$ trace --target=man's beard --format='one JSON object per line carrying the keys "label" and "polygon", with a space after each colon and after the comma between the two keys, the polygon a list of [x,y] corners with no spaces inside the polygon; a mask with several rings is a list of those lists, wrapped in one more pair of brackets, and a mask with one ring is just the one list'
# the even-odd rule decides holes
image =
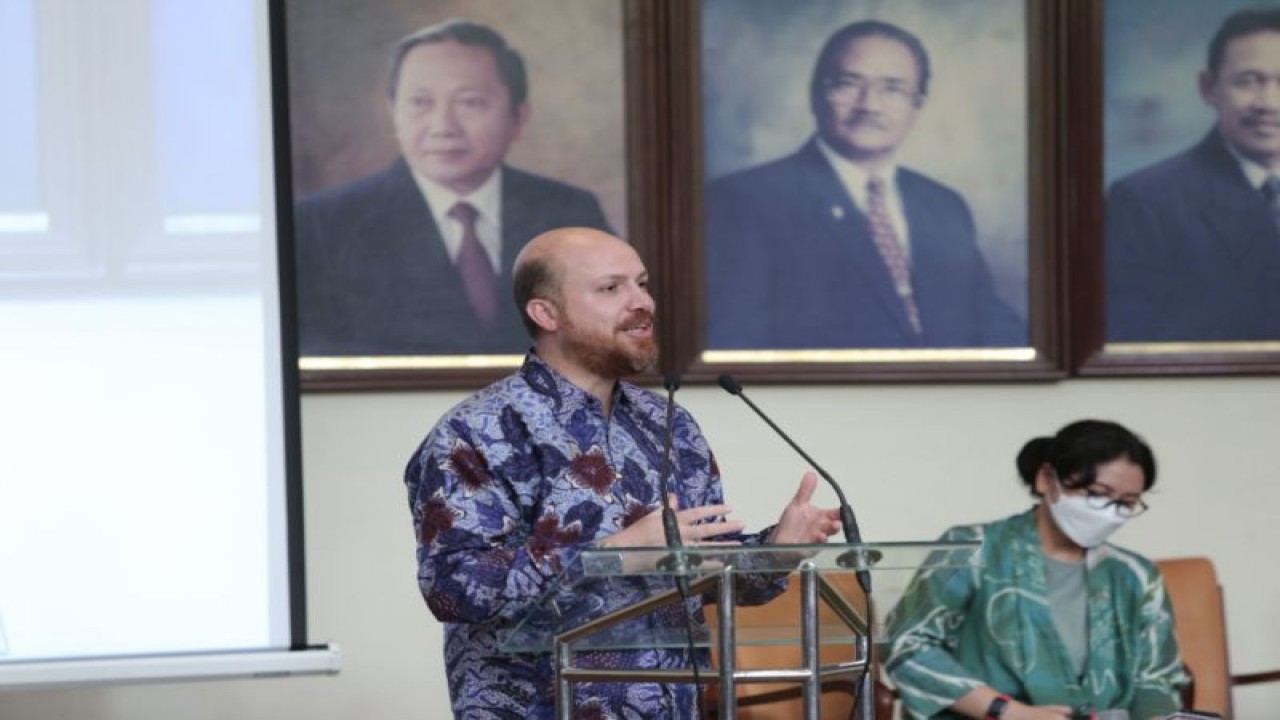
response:
{"label": "man's beard", "polygon": [[616,326],[612,334],[607,338],[594,337],[580,331],[568,317],[564,318],[562,330],[566,353],[587,370],[600,377],[617,379],[650,371],[656,367],[658,358],[658,344],[653,336],[643,340],[631,340],[632,347],[628,347],[625,340],[621,340],[616,336],[628,328],[645,323],[652,324],[652,314],[646,311],[637,311]]}

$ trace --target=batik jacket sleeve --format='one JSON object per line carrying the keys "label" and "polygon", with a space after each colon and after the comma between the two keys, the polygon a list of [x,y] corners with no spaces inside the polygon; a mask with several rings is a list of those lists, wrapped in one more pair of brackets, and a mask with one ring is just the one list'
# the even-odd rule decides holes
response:
{"label": "batik jacket sleeve", "polygon": [[[955,632],[975,602],[980,575],[980,553],[974,553],[971,566],[960,568],[921,569],[888,619],[889,651],[885,662],[886,668],[898,690],[908,717],[929,717],[949,707],[962,697],[985,683],[962,666],[951,653],[957,639]],[[981,534],[975,526],[950,529],[940,538],[939,543],[981,540]]]}
{"label": "batik jacket sleeve", "polygon": [[1165,585],[1157,569],[1149,563],[1144,563],[1146,572],[1143,577],[1142,604],[1136,629],[1134,676],[1134,700],[1129,709],[1131,717],[1137,720],[1164,716],[1181,707],[1180,689],[1189,679],[1183,668],[1174,631],[1172,609]]}

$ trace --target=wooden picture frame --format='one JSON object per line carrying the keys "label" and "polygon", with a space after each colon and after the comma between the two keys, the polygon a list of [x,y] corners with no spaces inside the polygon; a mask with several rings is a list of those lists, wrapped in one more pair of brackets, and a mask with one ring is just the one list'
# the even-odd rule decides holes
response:
{"label": "wooden picture frame", "polygon": [[[1123,274],[1130,265],[1116,261],[1109,270],[1108,253],[1115,251],[1108,233],[1107,195],[1118,183],[1145,171],[1149,182],[1156,164],[1190,156],[1188,148],[1207,142],[1206,131],[1213,132],[1215,113],[1197,95],[1197,73],[1203,70],[1210,39],[1228,14],[1256,3],[1237,2],[1189,6],[1190,16],[1167,3],[1112,5],[1102,0],[1072,4],[1064,25],[1071,29],[1067,64],[1072,102],[1066,142],[1074,149],[1065,172],[1072,178],[1074,211],[1066,218],[1066,232],[1071,239],[1071,280],[1066,284],[1070,313],[1072,373],[1082,376],[1255,374],[1280,371],[1280,337],[1234,340],[1206,337],[1187,326],[1185,337],[1144,339],[1141,335],[1118,339],[1112,322],[1124,307],[1112,305],[1117,292],[1130,292]],[[1132,23],[1107,22],[1109,11],[1146,13],[1148,18]],[[1141,49],[1154,45],[1185,50],[1144,58]],[[1206,299],[1189,284],[1188,294]],[[1178,326],[1177,316],[1170,316],[1168,327]],[[1159,312],[1175,311],[1161,302]]]}
{"label": "wooden picture frame", "polygon": [[[638,0],[557,0],[557,11],[503,0],[271,0],[277,167],[277,217],[284,263],[293,264],[297,303],[285,311],[297,333],[301,385],[304,390],[355,390],[477,387],[515,369],[529,343],[511,332],[519,320],[507,324],[502,351],[416,351],[411,343],[353,340],[347,348],[347,329],[365,327],[349,320],[319,344],[308,317],[323,314],[313,308],[346,306],[314,302],[316,288],[338,286],[330,274],[320,275],[307,233],[312,226],[335,227],[334,216],[302,215],[302,203],[325,194],[337,195],[397,163],[400,155],[388,106],[389,66],[393,44],[419,28],[457,17],[496,29],[524,59],[533,114],[512,143],[504,163],[503,179],[523,170],[567,184],[597,199],[609,228],[631,240],[646,259],[653,263],[659,155],[649,151],[657,145],[660,81],[655,71],[655,9]],[[385,269],[390,284],[412,260],[384,247],[365,283],[368,290]],[[424,303],[400,303],[366,314],[364,320],[416,312],[425,316]],[[342,257],[330,264],[346,268],[360,259],[350,239],[343,239]],[[498,302],[511,306],[509,277],[498,279]],[[467,348],[468,329],[439,333]],[[581,220],[541,218],[544,225],[587,224]],[[378,290],[350,292],[352,302],[362,302]],[[548,227],[520,231],[521,243]],[[503,200],[504,225],[515,202]],[[544,216],[563,204],[555,201],[540,209]],[[385,238],[385,224],[366,234]],[[380,205],[371,215],[380,217],[393,211]],[[443,246],[437,234],[429,242]],[[411,173],[402,171],[401,186]]]}
{"label": "wooden picture frame", "polygon": [[[1025,119],[1025,178],[1025,192],[1016,193],[1026,218],[1025,267],[1027,342],[1020,347],[826,347],[818,350],[759,347],[740,352],[708,348],[706,193],[703,183],[707,178],[705,136],[714,131],[707,126],[705,40],[714,34],[702,26],[708,1],[674,3],[670,37],[673,101],[673,127],[690,129],[672,137],[672,241],[666,245],[662,272],[670,274],[675,296],[659,304],[660,320],[667,329],[666,366],[680,370],[688,380],[706,380],[724,372],[764,382],[825,382],[1052,379],[1065,374],[1065,349],[1059,317],[1058,286],[1064,250],[1060,233],[1062,152],[1057,142],[1065,97],[1059,77],[1065,32],[1059,23],[1066,3],[987,0],[947,4],[950,12],[982,13],[1001,8],[1024,19],[1026,101],[1018,116]],[[864,18],[869,4],[847,0],[798,6],[771,4],[772,15],[799,11],[825,16],[815,20],[801,64],[811,67],[826,36],[843,23]],[[796,31],[774,16],[759,24],[746,40],[751,43],[775,33],[795,37]],[[937,69],[952,60],[933,55],[934,80],[958,74]],[[937,12],[938,4],[899,3],[918,13]],[[771,46],[757,49],[761,64],[775,61]],[[730,12],[749,12],[758,2],[733,3]],[[803,89],[808,84],[807,69],[788,82]],[[793,104],[792,115],[805,114],[803,101]],[[751,67],[734,67],[734,71],[751,78]],[[771,72],[762,84],[777,80],[778,72]],[[716,28],[714,37],[725,37],[724,29]]]}

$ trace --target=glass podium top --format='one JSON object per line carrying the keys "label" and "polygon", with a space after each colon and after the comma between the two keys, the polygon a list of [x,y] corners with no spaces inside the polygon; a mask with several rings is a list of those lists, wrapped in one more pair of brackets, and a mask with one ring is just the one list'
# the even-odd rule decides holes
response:
{"label": "glass podium top", "polygon": [[937,567],[939,563],[955,566],[967,565],[979,543],[942,543],[910,542],[894,543],[783,545],[761,545],[728,547],[640,548],[585,548],[580,555],[582,573],[590,577],[613,576],[643,576],[684,574],[694,577],[716,573],[727,567],[733,573],[788,572],[798,570],[802,564],[810,564],[820,572],[846,573],[867,570],[877,573],[888,571],[914,570],[926,565]]}
{"label": "glass podium top", "polygon": [[[906,543],[842,544],[664,548],[591,548],[582,551],[514,627],[498,631],[503,652],[521,653],[550,652],[557,637],[572,636],[568,643],[573,650],[626,650],[676,648],[717,645],[716,604],[722,583],[730,583],[734,604],[733,623],[736,645],[795,645],[799,644],[801,571],[815,575],[822,594],[817,618],[821,644],[849,643],[866,632],[865,617],[872,616],[871,637],[878,638],[882,620],[918,573],[970,572],[978,567],[978,543]],[[872,580],[872,613],[858,580],[860,572]],[[601,617],[623,617],[604,628]],[[688,614],[682,606],[681,593],[687,593]]]}

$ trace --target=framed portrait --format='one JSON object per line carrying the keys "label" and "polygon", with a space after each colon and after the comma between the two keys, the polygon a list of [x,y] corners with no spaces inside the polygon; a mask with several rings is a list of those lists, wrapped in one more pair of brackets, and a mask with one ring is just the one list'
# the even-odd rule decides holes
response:
{"label": "framed portrait", "polygon": [[1069,51],[1079,72],[1074,143],[1083,150],[1075,174],[1081,212],[1075,217],[1073,262],[1078,271],[1069,287],[1074,310],[1072,364],[1081,375],[1247,373],[1280,371],[1280,203],[1269,179],[1280,167],[1280,105],[1274,101],[1274,80],[1280,65],[1268,65],[1265,58],[1280,56],[1280,5],[1234,0],[1203,4],[1192,0],[1098,0],[1073,6],[1080,42]]}
{"label": "framed portrait", "polygon": [[769,382],[1043,378],[1063,375],[1065,362],[1058,336],[1058,152],[1060,30],[1054,21],[1065,4],[1019,0],[903,0],[892,3],[852,0],[780,3],[763,0],[703,0],[678,5],[685,16],[673,23],[674,67],[688,69],[673,125],[694,129],[673,155],[673,183],[688,183],[674,194],[694,199],[672,210],[685,238],[665,266],[681,274],[677,337],[673,360],[692,378],[729,372]]}
{"label": "framed portrait", "polygon": [[541,232],[564,225],[600,227],[630,238],[647,257],[653,161],[635,150],[646,145],[650,124],[636,115],[657,87],[636,56],[652,45],[645,8],[632,1],[575,0],[533,3],[512,0],[274,0],[272,5],[274,78],[276,83],[278,223],[292,241],[299,363],[303,389],[474,387],[516,367],[531,342],[511,297],[511,267],[521,246]]}

